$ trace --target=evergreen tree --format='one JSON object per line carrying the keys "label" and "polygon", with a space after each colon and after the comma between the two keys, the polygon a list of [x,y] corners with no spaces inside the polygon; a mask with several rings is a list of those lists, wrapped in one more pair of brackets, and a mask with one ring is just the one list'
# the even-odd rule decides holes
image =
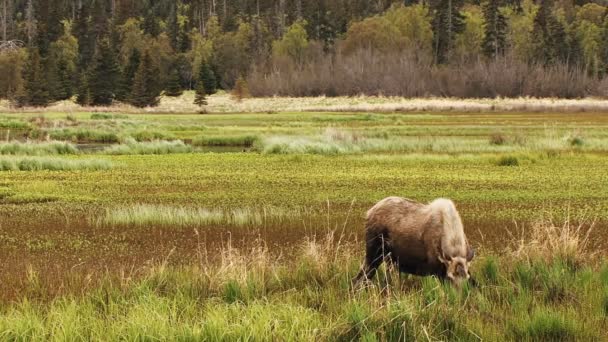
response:
{"label": "evergreen tree", "polygon": [[198,105],[200,107],[207,105],[206,94],[205,88],[203,82],[198,82],[196,87],[194,104]]}
{"label": "evergreen tree", "polygon": [[483,6],[484,21],[485,19],[484,27],[485,35],[482,43],[482,47],[484,55],[489,58],[494,58],[504,53],[506,42],[507,21],[504,15],[500,11],[499,4],[499,0],[490,0]]}
{"label": "evergreen tree", "polygon": [[133,105],[140,108],[158,105],[159,101],[160,91],[157,83],[158,71],[156,67],[154,67],[152,61],[148,52],[146,51],[143,56],[140,64],[134,78],[133,86],[129,102]]}
{"label": "evergreen tree", "polygon": [[174,51],[178,51],[180,47],[179,40],[179,24],[177,14],[177,4],[172,3],[170,12],[167,24],[167,33],[172,46]]}
{"label": "evergreen tree", "polygon": [[73,76],[70,72],[68,68],[68,63],[65,59],[61,59],[57,64],[57,73],[58,79],[59,95],[56,100],[65,100],[69,99],[73,96],[74,92],[73,85]]}
{"label": "evergreen tree", "polygon": [[177,67],[174,67],[170,75],[165,91],[165,95],[172,97],[177,97],[182,95],[183,91],[183,90],[181,86],[181,79],[179,71]]}
{"label": "evergreen tree", "polygon": [[153,9],[149,9],[144,17],[144,20],[142,24],[142,28],[145,34],[147,34],[153,37],[157,37],[158,36],[160,32],[159,24],[158,23],[157,18],[152,10]]}
{"label": "evergreen tree", "polygon": [[198,83],[203,83],[205,89],[205,93],[209,95],[215,94],[217,91],[217,82],[215,74],[208,64],[208,63],[203,62],[200,67],[199,74]]}
{"label": "evergreen tree", "polygon": [[448,62],[454,46],[454,41],[457,34],[462,32],[465,28],[464,17],[459,11],[463,4],[463,0],[437,0],[433,7],[434,15],[432,22],[433,34],[433,43],[435,59],[436,63],[440,64]]}
{"label": "evergreen tree", "polygon": [[91,94],[90,93],[90,89],[88,85],[88,79],[86,75],[86,73],[82,73],[80,79],[79,79],[77,95],[76,100],[77,103],[82,106],[88,106],[90,103]]}
{"label": "evergreen tree", "polygon": [[94,42],[91,38],[89,27],[90,14],[89,16],[88,6],[82,6],[79,11],[73,30],[73,35],[78,39],[78,67],[80,74],[86,71],[94,53]]}
{"label": "evergreen tree", "polygon": [[73,93],[72,76],[68,69],[68,62],[64,59],[60,59],[57,61],[53,58],[49,56],[46,67],[48,73],[49,87],[52,100],[66,100],[72,97]]}
{"label": "evergreen tree", "polygon": [[191,48],[191,42],[190,37],[188,31],[185,26],[181,27],[179,32],[179,41],[178,52],[185,53]]}
{"label": "evergreen tree", "polygon": [[552,4],[551,0],[541,0],[540,6],[534,20],[534,25],[532,35],[535,40],[533,55],[536,62],[548,65],[554,64],[558,62],[567,62],[569,51],[565,29],[561,22],[552,14]]}
{"label": "evergreen tree", "polygon": [[115,96],[114,94],[118,84],[119,70],[115,55],[114,50],[110,44],[108,39],[102,39],[97,46],[92,67],[91,67],[88,87],[90,94],[90,104],[94,106],[104,106],[111,105]]}
{"label": "evergreen tree", "polygon": [[33,48],[29,49],[28,64],[25,70],[24,82],[25,81],[23,92],[18,97],[18,104],[24,106],[47,107],[51,101],[50,92],[49,92],[47,76],[43,69],[40,55],[37,48]]}
{"label": "evergreen tree", "polygon": [[135,75],[140,65],[141,55],[138,49],[133,49],[130,56],[127,64],[124,68],[121,75],[119,84],[116,95],[116,99],[120,101],[125,101],[129,99],[131,93]]}

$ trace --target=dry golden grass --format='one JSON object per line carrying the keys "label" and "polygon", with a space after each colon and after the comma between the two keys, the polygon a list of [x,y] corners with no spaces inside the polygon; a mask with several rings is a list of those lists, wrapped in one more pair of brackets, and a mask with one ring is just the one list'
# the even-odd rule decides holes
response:
{"label": "dry golden grass", "polygon": [[[447,112],[485,112],[489,111],[504,112],[575,112],[592,111],[596,112],[608,110],[608,101],[600,98],[568,99],[546,98],[507,98],[485,99],[429,98],[414,98],[371,96],[341,97],[277,97],[236,99],[228,93],[223,91],[208,97],[208,104],[205,108],[206,113],[259,113],[290,112],[413,112],[424,111]],[[0,101],[0,112],[109,112],[132,113],[200,113],[200,108],[194,104],[194,92],[189,91],[180,97],[162,97],[160,106],[141,109],[125,104],[119,104],[109,107],[82,107],[71,101],[60,101],[46,108],[15,108],[6,100]]]}
{"label": "dry golden grass", "polygon": [[515,244],[509,248],[510,255],[517,260],[543,260],[550,262],[555,259],[560,259],[573,262],[580,265],[594,260],[598,255],[597,251],[590,248],[590,241],[589,236],[594,227],[595,222],[583,219],[577,222],[573,222],[570,217],[567,217],[562,224],[556,224],[554,220],[550,218],[541,219],[532,224],[530,230],[526,233],[525,229],[520,230],[521,236],[515,240]]}

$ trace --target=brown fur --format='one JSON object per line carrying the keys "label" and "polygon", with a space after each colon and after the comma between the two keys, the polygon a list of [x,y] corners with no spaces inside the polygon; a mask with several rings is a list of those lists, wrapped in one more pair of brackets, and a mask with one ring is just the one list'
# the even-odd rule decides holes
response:
{"label": "brown fur", "polygon": [[401,197],[389,197],[380,201],[367,212],[366,223],[366,258],[364,267],[354,281],[357,282],[364,278],[369,279],[373,277],[378,267],[387,259],[393,262],[401,272],[422,276],[433,275],[443,278],[448,278],[458,285],[460,281],[469,278],[468,266],[474,254],[467,241],[463,230],[461,221],[453,203],[449,200],[443,199],[436,200],[427,205],[421,204]]}

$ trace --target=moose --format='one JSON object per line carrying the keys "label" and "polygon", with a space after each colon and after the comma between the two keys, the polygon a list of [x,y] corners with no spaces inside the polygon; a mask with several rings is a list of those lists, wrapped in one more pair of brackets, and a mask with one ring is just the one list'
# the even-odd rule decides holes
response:
{"label": "moose", "polygon": [[443,280],[449,280],[454,286],[459,287],[471,278],[469,271],[469,267],[475,253],[467,241],[460,216],[453,202],[448,199],[437,199],[426,205],[402,197],[389,197],[380,201],[367,211],[366,218],[366,252],[365,263],[353,283],[358,284],[361,280],[373,278],[378,267],[384,262],[392,262],[400,272],[422,276],[434,275]]}

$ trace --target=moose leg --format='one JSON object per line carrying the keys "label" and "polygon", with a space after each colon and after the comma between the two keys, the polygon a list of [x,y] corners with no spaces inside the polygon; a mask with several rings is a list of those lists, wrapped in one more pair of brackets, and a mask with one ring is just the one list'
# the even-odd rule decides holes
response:
{"label": "moose leg", "polygon": [[377,269],[382,263],[385,259],[384,243],[384,239],[382,235],[378,235],[367,240],[366,249],[366,254],[365,263],[358,275],[353,279],[353,284],[358,284],[361,280],[366,279],[372,279],[376,273]]}

